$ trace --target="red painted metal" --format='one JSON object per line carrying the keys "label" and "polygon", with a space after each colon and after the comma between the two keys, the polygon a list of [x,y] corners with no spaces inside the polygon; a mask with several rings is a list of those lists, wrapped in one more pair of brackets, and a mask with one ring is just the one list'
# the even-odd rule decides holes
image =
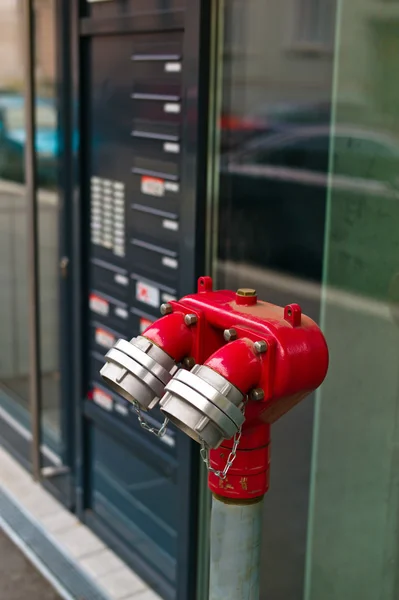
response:
{"label": "red painted metal", "polygon": [[[262,496],[267,492],[269,484],[270,448],[270,425],[262,422],[246,420],[243,426],[242,433],[235,460],[229,470],[227,477],[223,481],[210,471],[208,479],[208,485],[211,491],[219,496],[240,499],[250,499]],[[234,440],[227,440],[218,449],[210,451],[210,465],[216,470],[223,470]]]}
{"label": "red painted metal", "polygon": [[206,360],[204,364],[219,373],[243,393],[247,394],[249,390],[256,387],[262,376],[262,358],[254,349],[254,344],[249,338],[242,338],[227,344],[214,353],[211,357]]}
{"label": "red painted metal", "polygon": [[193,343],[193,337],[194,329],[186,325],[184,321],[185,312],[176,311],[171,314],[165,316],[161,318],[147,328],[142,335],[164,350],[168,354],[177,362],[181,361],[184,357],[190,354]]}
{"label": "red painted metal", "polygon": [[[211,473],[209,477],[209,488],[221,496],[244,499],[260,496],[267,492],[269,477],[269,457],[270,425],[320,385],[326,376],[328,365],[328,349],[323,335],[316,323],[302,313],[298,304],[291,304],[283,308],[258,300],[256,296],[243,296],[227,290],[213,291],[211,277],[201,277],[198,282],[198,293],[183,297],[180,301],[172,301],[173,313],[159,320],[143,333],[178,361],[188,355],[194,357],[197,363],[205,364],[222,375],[246,395],[254,388],[262,388],[265,398],[260,401],[248,400],[245,409],[245,421],[236,459],[223,482]],[[233,442],[229,440],[210,453],[211,466],[222,471]],[[227,329],[235,329],[238,340],[225,343],[223,332]],[[184,324],[184,315],[188,313],[197,315],[197,324],[190,326]],[[257,353],[253,343],[263,340],[267,343],[267,352]]]}
{"label": "red painted metal", "polygon": [[235,298],[237,305],[244,306],[252,306],[256,304],[257,302],[257,295],[255,294],[248,296],[243,295],[238,293],[236,293],[236,297]]}

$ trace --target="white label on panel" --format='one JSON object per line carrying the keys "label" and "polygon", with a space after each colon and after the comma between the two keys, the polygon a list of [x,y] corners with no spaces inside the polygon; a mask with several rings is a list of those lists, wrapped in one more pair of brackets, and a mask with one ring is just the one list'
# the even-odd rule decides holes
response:
{"label": "white label on panel", "polygon": [[164,188],[165,186],[165,190],[173,192],[179,192],[179,184],[172,182],[166,182]]}
{"label": "white label on panel", "polygon": [[164,195],[165,187],[165,182],[161,179],[150,177],[141,177],[141,192],[148,195],[156,196],[160,197]]}
{"label": "white label on panel", "polygon": [[178,231],[179,229],[179,222],[174,220],[167,219],[163,219],[162,223],[162,227],[168,230],[174,231]]}
{"label": "white label on panel", "polygon": [[124,184],[122,182],[114,181],[113,184],[114,189],[119,190],[123,190],[124,188]]}
{"label": "white label on panel", "polygon": [[178,299],[174,296],[166,293],[163,293],[162,296],[162,302],[166,303],[171,301],[175,301]]}
{"label": "white label on panel", "polygon": [[175,440],[172,436],[165,434],[161,439],[160,437],[161,441],[170,447],[174,447],[176,443],[175,444]]}
{"label": "white label on panel", "polygon": [[125,253],[124,248],[118,247],[114,247],[113,253],[118,256],[124,257],[125,255]]}
{"label": "white label on panel", "polygon": [[136,286],[136,299],[139,301],[154,307],[158,308],[160,304],[160,293],[158,288],[147,283],[141,281],[137,281]]}
{"label": "white label on panel", "polygon": [[115,274],[114,279],[115,282],[121,285],[126,286],[127,286],[129,282],[129,278],[127,276],[120,274]]}
{"label": "white label on panel", "polygon": [[168,73],[177,72],[181,72],[181,68],[182,68],[181,62],[169,62],[165,63],[165,72],[170,72]]}
{"label": "white label on panel", "polygon": [[94,388],[93,393],[93,401],[97,404],[104,409],[108,411],[112,411],[113,407],[113,404],[112,397],[101,390],[97,388]]}
{"label": "white label on panel", "polygon": [[101,179],[97,177],[93,176],[92,178],[91,176],[91,183],[94,184],[99,184],[101,181]]}
{"label": "white label on panel", "polygon": [[114,336],[110,333],[107,331],[101,328],[96,328],[95,333],[95,340],[97,344],[101,346],[109,349],[113,346],[116,340],[115,336]]}
{"label": "white label on panel", "polygon": [[172,113],[176,114],[180,113],[181,109],[181,108],[180,104],[176,103],[167,103],[165,104],[164,105],[164,112],[168,113]]}
{"label": "white label on panel", "polygon": [[114,311],[117,316],[124,319],[127,319],[129,315],[128,310],[125,309],[121,307],[116,307]]}
{"label": "white label on panel", "polygon": [[169,257],[166,256],[162,257],[162,264],[167,267],[169,268],[176,269],[178,268],[178,262],[176,259]]}
{"label": "white label on panel", "polygon": [[96,314],[104,315],[108,315],[109,311],[109,304],[107,301],[100,297],[94,294],[91,294],[89,298],[89,306],[92,311],[98,313]]}
{"label": "white label on panel", "polygon": [[128,416],[129,412],[128,408],[124,405],[118,402],[115,402],[114,409],[115,411],[123,416]]}
{"label": "white label on panel", "polygon": [[178,154],[180,151],[180,145],[177,143],[166,142],[163,144],[163,148],[164,152],[169,153],[173,153]]}

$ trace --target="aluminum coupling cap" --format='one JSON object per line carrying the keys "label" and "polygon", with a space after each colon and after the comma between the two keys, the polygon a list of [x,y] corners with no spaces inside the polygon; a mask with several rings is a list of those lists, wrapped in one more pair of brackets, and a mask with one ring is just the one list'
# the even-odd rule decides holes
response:
{"label": "aluminum coupling cap", "polygon": [[143,410],[152,409],[163,395],[165,386],[177,370],[174,360],[165,352],[151,341],[141,335],[129,341],[120,338],[105,356],[106,363],[99,372],[109,387],[132,403],[138,403]]}
{"label": "aluminum coupling cap", "polygon": [[197,365],[190,371],[180,369],[165,387],[165,394],[162,398],[160,404],[161,411],[180,429],[197,442],[203,441],[209,448],[217,448],[224,439],[229,439],[234,436],[244,421],[244,416],[241,409],[244,398],[243,394],[225,378],[208,367],[201,365]]}

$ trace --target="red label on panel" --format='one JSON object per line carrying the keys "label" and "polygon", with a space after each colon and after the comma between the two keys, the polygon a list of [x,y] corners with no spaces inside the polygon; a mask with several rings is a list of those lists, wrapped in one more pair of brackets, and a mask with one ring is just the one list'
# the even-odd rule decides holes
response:
{"label": "red label on panel", "polygon": [[106,316],[109,312],[109,303],[105,300],[99,296],[95,294],[90,294],[89,299],[89,306],[92,311],[97,313],[98,314]]}
{"label": "red label on panel", "polygon": [[95,387],[93,390],[93,401],[105,410],[112,411],[113,407],[113,404],[112,397],[104,392],[104,391],[100,389]]}
{"label": "red label on panel", "polygon": [[140,333],[143,333],[153,322],[145,318],[140,318]]}
{"label": "red label on panel", "polygon": [[160,293],[158,288],[147,283],[142,281],[137,281],[136,286],[136,299],[139,301],[154,307],[158,308],[160,304]]}
{"label": "red label on panel", "polygon": [[96,328],[95,333],[95,340],[97,344],[106,348],[111,348],[114,344],[116,340],[115,336],[106,330],[101,328]]}
{"label": "red label on panel", "polygon": [[141,192],[145,194],[160,197],[164,195],[165,191],[165,185],[164,180],[157,178],[145,176],[141,178]]}

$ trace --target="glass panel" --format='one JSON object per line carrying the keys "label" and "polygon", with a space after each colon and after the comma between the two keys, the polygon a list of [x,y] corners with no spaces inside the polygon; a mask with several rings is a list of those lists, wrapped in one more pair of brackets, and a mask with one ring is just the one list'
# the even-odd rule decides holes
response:
{"label": "glass panel", "polygon": [[[310,519],[306,600],[336,600],[346,598],[353,600],[395,600],[399,597],[398,538],[399,476],[398,452],[399,434],[399,319],[399,208],[398,197],[399,151],[399,12],[397,3],[340,0],[337,21],[337,48],[334,72],[333,123],[331,146],[331,183],[328,196],[322,315],[322,322],[330,347],[331,360],[329,377],[317,398]],[[345,106],[349,98],[357,102],[358,110],[349,116]]]}
{"label": "glass panel", "polygon": [[34,4],[35,14],[36,90],[36,154],[37,164],[39,235],[38,245],[40,273],[39,299],[40,303],[40,325],[42,405],[42,422],[47,442],[61,453],[60,375],[59,368],[59,200],[58,188],[59,156],[60,150],[58,120],[58,105],[56,85],[55,0],[36,0]]}
{"label": "glass panel", "polygon": [[24,112],[24,97],[23,32],[22,3],[2,0],[0,4],[0,95],[0,299],[0,328],[1,334],[0,357],[0,378],[2,389],[0,393],[0,403],[20,421],[27,423],[27,411],[29,387],[27,270],[27,202],[25,188],[24,161],[24,142],[26,134]]}
{"label": "glass panel", "polygon": [[[298,301],[305,312],[315,319],[319,318],[330,134],[332,75],[333,71],[334,3],[314,0],[286,0],[278,3],[273,0],[233,0],[224,3],[223,21],[224,25],[222,93],[218,195],[218,243],[216,261],[217,286],[222,288],[255,287],[261,298],[281,305]],[[303,598],[314,404],[312,397],[297,407],[273,427],[271,485],[265,504],[261,586],[261,597],[274,599]]]}
{"label": "glass panel", "polygon": [[322,323],[330,347],[331,361],[328,379],[314,400],[309,398],[273,427],[272,440],[271,488],[265,504],[261,598],[321,600],[393,600],[399,597],[399,547],[398,536],[399,474],[397,452],[399,441],[399,257],[399,177],[399,83],[396,75],[399,58],[399,11],[393,2],[338,0],[336,8],[332,0],[231,1],[224,6],[224,26],[220,174],[218,181],[218,248],[215,262],[219,287],[255,286],[262,298],[276,303],[299,302],[305,312]]}

